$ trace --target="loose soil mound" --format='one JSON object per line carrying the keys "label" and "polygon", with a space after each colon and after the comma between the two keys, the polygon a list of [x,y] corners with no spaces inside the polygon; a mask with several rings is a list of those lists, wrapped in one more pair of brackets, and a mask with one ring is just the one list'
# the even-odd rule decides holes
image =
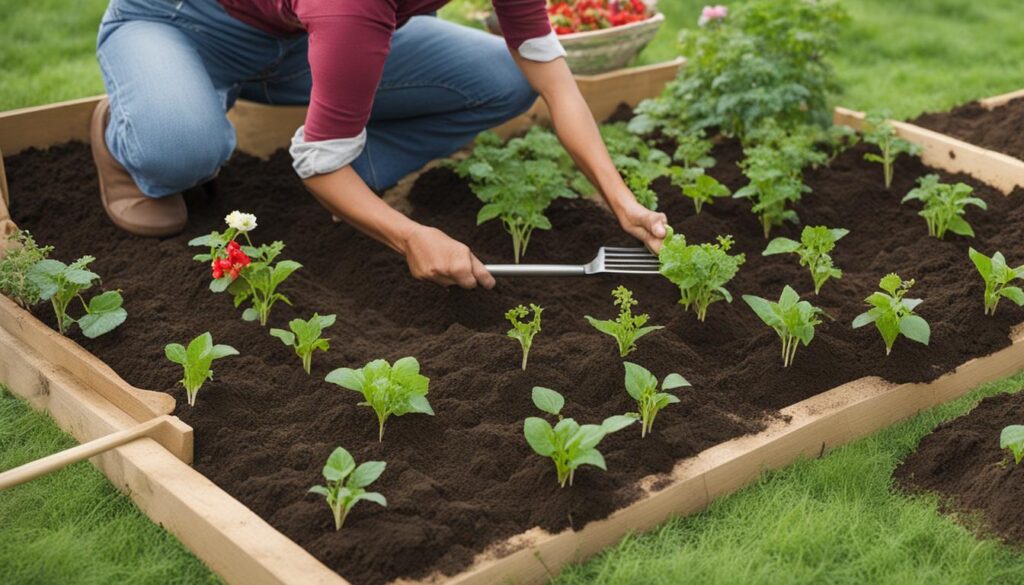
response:
{"label": "loose soil mound", "polygon": [[992,110],[986,109],[976,102],[964,104],[948,112],[922,114],[911,123],[933,130],[953,136],[966,142],[1003,153],[1024,160],[1024,98],[1019,98]]}
{"label": "loose soil mound", "polygon": [[931,434],[922,439],[916,450],[893,473],[898,487],[910,493],[933,492],[939,495],[950,512],[967,521],[984,536],[994,534],[1007,542],[1020,546],[1024,544],[1024,464],[1015,465],[1010,451],[999,448],[999,439],[1002,428],[1014,424],[1024,424],[1024,393],[996,395],[984,400],[968,414],[938,426]]}
{"label": "loose soil mound", "polygon": [[[239,154],[222,170],[214,199],[192,205],[186,234],[161,241],[134,238],[115,229],[99,206],[96,180],[86,145],[70,144],[8,158],[14,219],[67,260],[91,253],[106,287],[123,289],[130,317],[126,324],[98,341],[75,338],[138,387],[167,391],[178,400],[177,414],[196,429],[196,468],[349,580],[362,584],[464,569],[487,546],[537,525],[554,532],[604,517],[637,497],[636,480],[653,473],[668,473],[677,461],[733,437],[758,431],[788,405],[862,376],[875,375],[897,382],[928,381],[964,362],[1007,345],[1010,328],[1024,318],[1024,311],[1005,301],[995,318],[982,317],[982,285],[967,257],[969,243],[988,253],[1000,249],[1016,264],[1024,260],[1019,228],[1024,220],[1024,197],[1005,197],[963,176],[949,178],[973,183],[991,210],[967,212],[978,238],[930,239],[915,206],[898,201],[928,169],[915,160],[900,159],[892,192],[881,187],[881,168],[863,161],[863,147],[847,152],[832,165],[806,174],[813,191],[797,209],[804,222],[851,229],[833,256],[845,273],[814,298],[810,277],[793,256],[760,257],[766,242],[746,201],[720,200],[699,216],[668,182],[656,185],[672,225],[698,243],[731,233],[748,261],[729,287],[738,301],[713,305],[703,325],[677,304],[679,290],[659,276],[505,280],[493,292],[446,290],[410,279],[403,259],[344,225],[336,225],[303,189],[283,152],[264,162]],[[612,435],[602,446],[610,471],[581,470],[572,489],[558,489],[552,463],[533,454],[522,437],[523,418],[537,413],[529,397],[533,384],[555,388],[567,396],[566,415],[588,423],[631,409],[614,340],[592,329],[582,316],[614,317],[611,291],[618,283],[630,287],[653,323],[667,327],[642,339],[632,359],[660,377],[678,371],[695,385],[681,392],[682,403],[660,413],[653,435],[642,441],[637,427]],[[330,353],[315,356],[313,376],[305,376],[294,353],[256,325],[241,321],[229,298],[208,292],[209,268],[193,261],[188,239],[221,227],[224,215],[237,208],[259,216],[256,241],[285,240],[285,256],[305,264],[282,288],[296,304],[275,306],[271,326],[282,327],[293,317],[337,313]],[[389,422],[383,445],[376,442],[376,419],[353,392],[322,382],[331,368],[416,355],[431,380],[430,399],[438,416],[409,415]],[[486,261],[509,261],[511,242],[497,223],[474,226],[479,205],[465,183],[447,169],[426,172],[410,192],[411,215],[466,242]],[[554,230],[534,234],[526,261],[582,263],[601,245],[635,245],[604,209],[588,200],[559,201],[550,214]],[[930,348],[900,339],[888,359],[877,331],[849,327],[882,276],[891,271],[919,280],[913,295],[926,299],[919,311],[933,326]],[[341,533],[335,533],[326,504],[305,490],[320,481],[320,467],[337,444],[350,449],[358,460],[385,459],[389,467],[375,487],[389,498],[388,509],[365,503],[355,510]],[[823,324],[810,347],[799,349],[793,368],[781,368],[779,340],[738,297],[748,293],[774,298],[789,283],[836,319]],[[176,384],[182,373],[162,356],[165,343],[185,341],[206,330],[242,354],[222,361],[192,410]],[[527,372],[519,370],[519,344],[506,337],[505,309],[530,301],[546,307]],[[735,164],[742,154],[736,142],[719,144],[714,175],[734,190],[746,183]],[[799,227],[787,226],[771,234],[799,238]],[[36,314],[53,325],[45,305]]]}

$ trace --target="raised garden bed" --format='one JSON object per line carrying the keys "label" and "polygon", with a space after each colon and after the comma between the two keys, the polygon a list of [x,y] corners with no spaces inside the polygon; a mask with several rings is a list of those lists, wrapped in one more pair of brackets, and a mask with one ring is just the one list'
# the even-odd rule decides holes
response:
{"label": "raised garden bed", "polygon": [[1024,495],[1024,465],[1015,465],[1010,451],[1000,448],[1000,432],[1005,426],[1021,424],[1024,419],[1024,393],[994,395],[982,401],[969,413],[940,425],[930,434],[922,439],[916,450],[894,472],[895,483],[908,493],[934,493],[940,497],[943,508],[956,519],[983,536],[995,536],[1012,545],[1024,546],[1024,509],[1020,506]]}
{"label": "raised garden bed", "polygon": [[[45,152],[26,152],[7,159],[15,220],[68,257],[93,253],[108,286],[124,288],[133,319],[112,335],[84,344],[135,386],[170,391],[184,405],[174,368],[161,357],[163,344],[208,329],[243,352],[204,393],[196,410],[180,405],[176,413],[196,429],[196,468],[347,578],[365,583],[465,569],[481,551],[536,526],[554,532],[600,518],[646,494],[640,483],[648,474],[663,474],[643,485],[663,488],[686,478],[678,462],[733,437],[766,429],[777,434],[793,411],[783,408],[850,381],[874,374],[893,382],[924,382],[1009,344],[1011,327],[1022,320],[1022,310],[1006,305],[995,318],[981,318],[980,283],[967,259],[965,239],[925,239],[923,220],[897,200],[927,168],[902,158],[891,193],[880,187],[880,169],[863,161],[863,148],[848,151],[832,165],[806,174],[813,191],[797,209],[806,223],[841,226],[852,230],[834,256],[846,273],[815,301],[835,317],[787,371],[779,367],[775,338],[744,305],[714,305],[704,325],[677,307],[678,290],[658,277],[573,281],[509,281],[490,294],[445,291],[409,280],[401,260],[344,226],[335,226],[303,190],[283,154],[265,164],[240,156],[221,173],[216,199],[193,206],[188,234],[157,243],[131,239],[110,227],[97,204],[87,147],[67,144]],[[567,394],[571,416],[588,421],[628,409],[628,398],[621,386],[621,363],[609,339],[590,328],[581,315],[610,313],[610,289],[621,281],[630,286],[653,321],[668,328],[645,338],[634,358],[660,376],[678,370],[694,383],[678,406],[663,411],[656,434],[642,442],[637,433],[620,433],[607,440],[608,473],[581,472],[572,490],[559,490],[548,464],[532,455],[521,438],[521,420],[533,412],[527,389],[538,383]],[[226,299],[208,295],[202,266],[192,262],[186,239],[218,227],[226,211],[249,208],[262,218],[261,237],[286,239],[290,256],[306,265],[290,283],[296,314],[338,313],[332,352],[314,362],[314,378],[296,377],[294,358],[280,343],[239,320]],[[760,257],[765,242],[758,222],[742,201],[721,200],[695,219],[691,204],[665,183],[656,187],[672,224],[698,242],[731,232],[749,260],[731,286],[735,293],[775,294],[788,282],[806,294],[810,286],[805,270],[786,257]],[[431,398],[438,417],[395,421],[383,446],[374,443],[375,424],[347,393],[320,381],[329,368],[415,354],[432,380]],[[375,486],[392,500],[388,509],[360,509],[341,534],[333,534],[322,502],[303,493],[317,478],[320,462],[337,443],[347,446],[359,459],[387,459],[390,469]],[[494,226],[473,227],[478,202],[449,170],[434,170],[420,178],[409,195],[411,214],[466,241],[487,261],[507,258],[507,236]],[[919,279],[914,294],[926,299],[919,312],[933,324],[930,348],[902,341],[887,359],[874,331],[849,329],[867,291],[889,270]],[[530,261],[583,262],[598,244],[629,244],[605,211],[588,201],[560,203],[551,215],[555,230],[535,235]],[[1020,258],[1024,252],[1012,226],[1024,218],[1024,202],[962,177],[990,204],[989,212],[967,214],[979,236],[969,244]],[[516,369],[518,347],[504,336],[503,310],[528,300],[545,306],[545,329],[536,341],[528,373]],[[734,190],[745,183],[734,164],[741,154],[735,142],[717,146],[718,166],[710,172]],[[281,306],[271,319],[279,326],[294,314]],[[695,505],[722,491],[706,484]],[[797,235],[790,226],[779,235]]]}
{"label": "raised garden bed", "polygon": [[957,107],[947,112],[926,113],[914,119],[912,123],[931,130],[952,136],[966,142],[1019,159],[1024,160],[1024,97],[1019,97],[1001,104],[988,106],[980,101],[971,102]]}

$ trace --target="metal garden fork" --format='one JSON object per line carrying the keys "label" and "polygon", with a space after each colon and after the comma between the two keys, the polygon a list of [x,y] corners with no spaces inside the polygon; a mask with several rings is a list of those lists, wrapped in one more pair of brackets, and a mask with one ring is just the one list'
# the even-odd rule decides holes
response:
{"label": "metal garden fork", "polygon": [[605,273],[640,274],[658,274],[659,260],[645,248],[600,247],[597,255],[591,262],[581,265],[537,264],[489,264],[484,267],[494,276],[581,276]]}

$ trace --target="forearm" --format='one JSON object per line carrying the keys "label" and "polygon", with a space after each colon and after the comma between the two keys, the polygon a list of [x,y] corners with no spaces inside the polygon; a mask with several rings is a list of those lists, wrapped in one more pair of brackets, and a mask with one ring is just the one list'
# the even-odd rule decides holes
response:
{"label": "forearm", "polygon": [[363,233],[402,254],[406,253],[408,239],[413,230],[420,225],[391,207],[372,191],[349,165],[331,173],[310,177],[304,181],[305,185],[325,208]]}

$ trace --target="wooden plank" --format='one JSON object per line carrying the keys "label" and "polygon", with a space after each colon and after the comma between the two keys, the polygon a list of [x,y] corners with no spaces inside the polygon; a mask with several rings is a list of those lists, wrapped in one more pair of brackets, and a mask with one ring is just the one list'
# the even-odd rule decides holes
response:
{"label": "wooden plank", "polygon": [[[927,165],[954,173],[966,173],[1006,194],[1019,187],[1024,187],[1024,162],[1010,156],[973,145],[949,136],[908,123],[897,121],[890,121],[899,136],[922,147],[921,160]],[[834,123],[848,126],[861,131],[865,120],[865,113],[843,108],[836,108],[833,117]]]}
{"label": "wooden plank", "polygon": [[42,148],[74,140],[88,142],[91,114],[97,102],[105,96],[95,96],[45,105],[0,112],[0,149],[9,156],[31,147]]}
{"label": "wooden plank", "polygon": [[979,104],[986,109],[991,110],[1004,105],[1009,102],[1016,99],[1024,98],[1024,89],[1014,91],[991,97],[978,100]]}

